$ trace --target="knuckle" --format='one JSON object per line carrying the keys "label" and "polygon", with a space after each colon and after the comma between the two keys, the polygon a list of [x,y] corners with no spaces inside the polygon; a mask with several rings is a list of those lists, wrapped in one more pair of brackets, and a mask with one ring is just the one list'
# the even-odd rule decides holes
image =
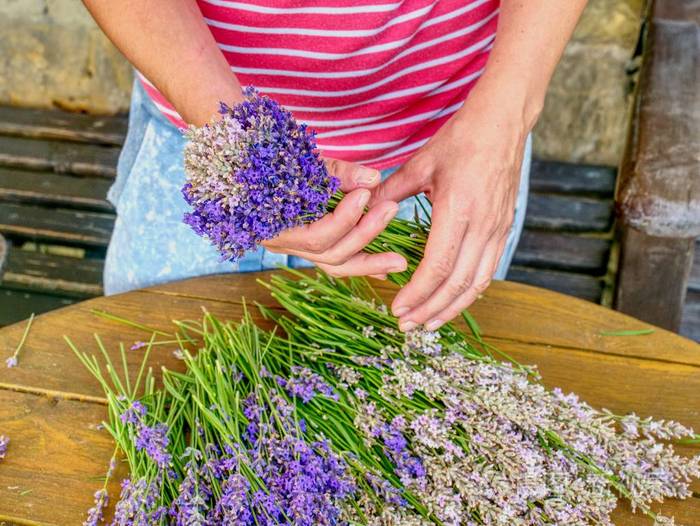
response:
{"label": "knuckle", "polygon": [[451,274],[452,270],[452,264],[446,258],[442,258],[432,264],[431,268],[431,272],[434,277],[438,279],[443,280],[447,278]]}
{"label": "knuckle", "polygon": [[304,250],[313,253],[317,254],[323,252],[325,249],[325,242],[320,238],[315,237],[304,240],[303,244]]}
{"label": "knuckle", "polygon": [[461,296],[469,289],[471,284],[469,279],[464,279],[466,280],[462,280],[450,283],[447,288],[449,294],[453,297],[457,297]]}
{"label": "knuckle", "polygon": [[490,285],[491,281],[490,277],[485,279],[480,281],[476,283],[475,283],[473,288],[480,294],[484,292]]}

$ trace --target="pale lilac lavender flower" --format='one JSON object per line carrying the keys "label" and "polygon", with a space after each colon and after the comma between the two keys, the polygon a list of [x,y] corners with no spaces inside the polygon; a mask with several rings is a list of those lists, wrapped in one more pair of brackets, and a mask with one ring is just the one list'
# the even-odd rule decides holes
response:
{"label": "pale lilac lavender flower", "polygon": [[184,220],[197,234],[208,238],[221,254],[223,259],[236,260],[263,241],[275,237],[283,230],[314,221],[325,214],[328,201],[339,187],[339,181],[329,174],[317,151],[313,133],[308,132],[305,124],[298,124],[290,113],[268,97],[258,95],[253,88],[245,90],[245,101],[232,107],[221,104],[221,119],[199,128],[191,128],[187,134],[189,141],[185,149],[185,169],[188,179],[181,192],[193,211],[186,213]]}
{"label": "pale lilac lavender flower", "polygon": [[140,341],[136,341],[130,346],[130,350],[137,350],[142,348],[146,346],[147,344],[146,342]]}
{"label": "pale lilac lavender flower", "polygon": [[0,435],[0,459],[4,459],[6,455],[8,446],[10,441],[10,439],[4,435]]}
{"label": "pale lilac lavender flower", "polygon": [[18,365],[18,361],[17,357],[14,355],[10,357],[5,360],[7,368],[12,368],[17,366]]}
{"label": "pale lilac lavender flower", "polygon": [[135,481],[127,478],[122,481],[121,486],[120,500],[116,504],[112,526],[152,526],[160,523],[167,513],[167,509],[162,503],[162,491],[161,478],[151,481],[141,478]]}

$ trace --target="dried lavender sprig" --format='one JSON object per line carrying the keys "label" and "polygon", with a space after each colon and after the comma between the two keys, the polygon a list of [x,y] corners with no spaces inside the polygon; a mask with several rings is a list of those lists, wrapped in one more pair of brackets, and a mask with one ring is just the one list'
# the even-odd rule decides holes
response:
{"label": "dried lavender sprig", "polygon": [[10,441],[9,437],[8,437],[4,435],[0,435],[0,460],[5,458],[5,457],[7,453],[7,449]]}
{"label": "dried lavender sprig", "polygon": [[35,317],[35,313],[32,313],[26,325],[19,343],[14,352],[11,356],[6,359],[6,367],[11,368],[18,366],[18,360],[19,354],[24,345],[25,342],[32,324]]}

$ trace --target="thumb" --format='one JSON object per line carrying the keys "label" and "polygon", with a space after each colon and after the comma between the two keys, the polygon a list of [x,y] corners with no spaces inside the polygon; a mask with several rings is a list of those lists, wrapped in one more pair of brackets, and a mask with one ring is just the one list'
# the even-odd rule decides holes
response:
{"label": "thumb", "polygon": [[380,171],[354,163],[337,159],[333,159],[325,158],[324,161],[330,174],[339,179],[340,183],[340,189],[346,193],[358,188],[373,188],[377,186],[381,179]]}
{"label": "thumb", "polygon": [[370,206],[378,202],[389,201],[399,202],[407,198],[418,194],[425,190],[424,185],[424,179],[417,174],[410,167],[410,163],[406,163],[390,175],[373,190],[370,202]]}

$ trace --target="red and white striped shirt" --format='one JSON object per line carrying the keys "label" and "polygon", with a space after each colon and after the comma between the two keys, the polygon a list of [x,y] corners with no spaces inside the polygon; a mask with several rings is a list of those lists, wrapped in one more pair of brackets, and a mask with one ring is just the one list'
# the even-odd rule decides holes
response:
{"label": "red and white striped shirt", "polygon": [[[198,0],[199,7],[215,39],[242,85],[251,85],[288,108],[297,118],[316,130],[319,147],[325,156],[358,162],[380,169],[399,165],[426,142],[461,105],[483,70],[495,37],[499,0],[491,0],[283,0],[230,1],[226,0]],[[178,126],[185,126],[183,121],[168,102],[152,85],[142,78],[146,90],[163,113]]]}

